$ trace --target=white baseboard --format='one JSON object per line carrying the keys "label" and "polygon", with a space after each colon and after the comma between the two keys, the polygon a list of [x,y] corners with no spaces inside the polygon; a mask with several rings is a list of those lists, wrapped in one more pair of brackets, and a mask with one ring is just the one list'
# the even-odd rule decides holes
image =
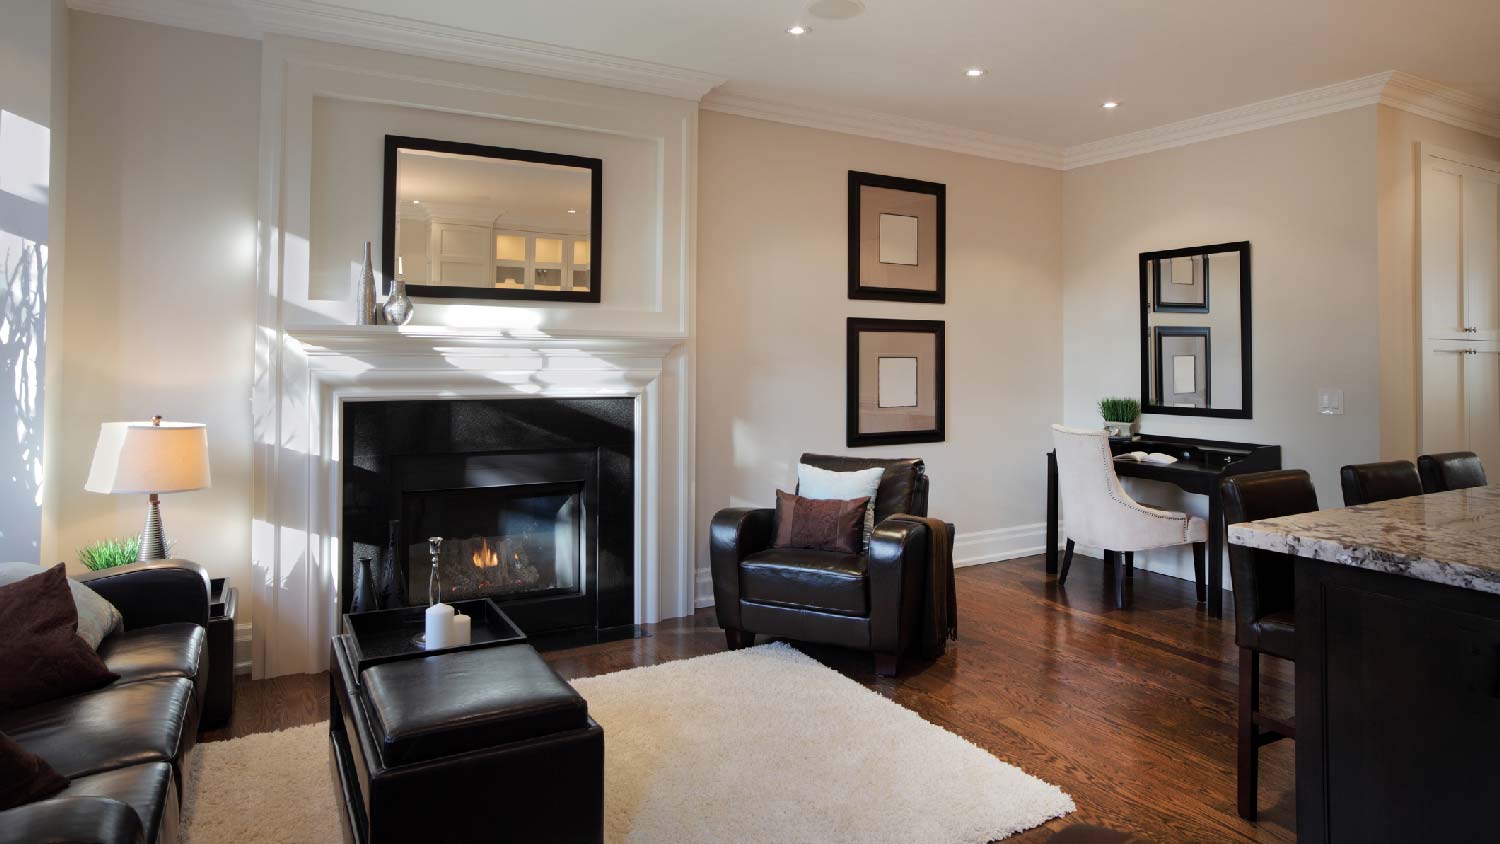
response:
{"label": "white baseboard", "polygon": [[234,653],[235,665],[235,674],[250,674],[252,670],[251,655],[252,623],[237,623],[235,629]]}
{"label": "white baseboard", "polygon": [[955,539],[953,555],[955,568],[1005,560],[1042,553],[1045,548],[1045,523],[1039,522],[1010,527],[968,532],[959,531]]}

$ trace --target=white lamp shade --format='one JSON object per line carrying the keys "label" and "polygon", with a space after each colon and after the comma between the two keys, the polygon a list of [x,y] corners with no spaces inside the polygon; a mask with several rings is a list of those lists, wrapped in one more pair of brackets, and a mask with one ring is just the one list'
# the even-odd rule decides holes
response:
{"label": "white lamp shade", "polygon": [[160,494],[204,489],[210,485],[206,430],[202,423],[163,422],[158,426],[148,422],[115,422],[102,424],[85,490],[109,494]]}

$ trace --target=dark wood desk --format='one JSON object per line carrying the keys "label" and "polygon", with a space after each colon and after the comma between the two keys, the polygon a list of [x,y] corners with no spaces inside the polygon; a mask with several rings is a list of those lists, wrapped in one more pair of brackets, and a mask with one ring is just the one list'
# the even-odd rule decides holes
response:
{"label": "dark wood desk", "polygon": [[[1188,492],[1208,496],[1207,601],[1209,616],[1222,617],[1222,580],[1225,527],[1218,482],[1224,476],[1281,469],[1280,446],[1139,434],[1132,437],[1110,438],[1112,454],[1140,451],[1167,453],[1179,459],[1175,464],[1161,465],[1115,460],[1116,475],[1170,483]],[[1055,450],[1047,453],[1047,490],[1046,573],[1055,575],[1058,569],[1059,515]]]}

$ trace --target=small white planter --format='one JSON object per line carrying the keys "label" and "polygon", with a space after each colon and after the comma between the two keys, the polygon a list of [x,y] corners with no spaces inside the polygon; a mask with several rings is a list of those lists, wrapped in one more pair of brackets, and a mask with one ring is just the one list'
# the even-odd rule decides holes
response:
{"label": "small white planter", "polygon": [[1140,421],[1138,416],[1135,420],[1129,423],[1125,423],[1103,420],[1101,424],[1104,429],[1111,432],[1111,436],[1130,436],[1138,433],[1140,428]]}

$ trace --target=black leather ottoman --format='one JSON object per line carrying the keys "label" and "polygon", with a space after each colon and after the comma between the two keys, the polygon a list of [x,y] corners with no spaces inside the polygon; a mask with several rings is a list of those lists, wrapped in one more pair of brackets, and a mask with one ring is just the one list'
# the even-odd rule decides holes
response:
{"label": "black leather ottoman", "polygon": [[330,729],[349,827],[356,843],[467,841],[596,844],[603,841],[603,731],[587,714],[586,702],[547,666],[531,646],[522,644],[419,657],[372,666],[357,677],[345,635],[333,638]]}

